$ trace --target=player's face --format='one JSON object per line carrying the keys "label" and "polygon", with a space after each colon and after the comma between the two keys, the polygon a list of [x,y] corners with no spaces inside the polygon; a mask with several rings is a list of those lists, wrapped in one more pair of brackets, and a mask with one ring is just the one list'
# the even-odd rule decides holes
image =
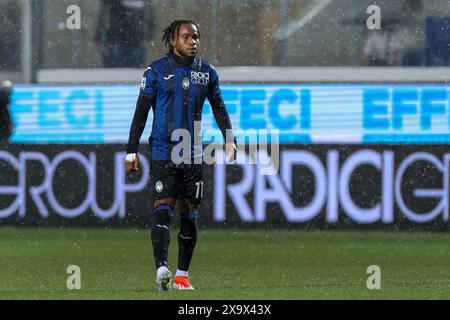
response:
{"label": "player's face", "polygon": [[197,54],[199,43],[199,35],[196,26],[189,24],[181,24],[178,35],[177,39],[172,39],[171,43],[174,48],[174,53],[179,55],[183,57],[195,57]]}

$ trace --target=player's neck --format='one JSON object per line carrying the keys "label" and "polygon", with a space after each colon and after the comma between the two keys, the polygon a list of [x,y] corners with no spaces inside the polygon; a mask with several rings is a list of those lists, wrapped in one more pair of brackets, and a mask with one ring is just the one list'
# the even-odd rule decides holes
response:
{"label": "player's neck", "polygon": [[191,66],[194,61],[195,58],[193,56],[192,58],[188,57],[183,57],[173,52],[169,54],[170,58],[171,58],[174,65],[174,67],[186,67]]}

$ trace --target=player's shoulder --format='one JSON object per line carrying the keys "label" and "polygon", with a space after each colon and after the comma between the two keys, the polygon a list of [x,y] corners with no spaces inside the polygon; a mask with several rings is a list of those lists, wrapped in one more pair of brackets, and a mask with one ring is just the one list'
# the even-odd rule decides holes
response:
{"label": "player's shoulder", "polygon": [[215,69],[215,68],[213,64],[212,64],[207,60],[201,57],[198,57],[197,59],[197,63],[199,64],[201,68],[208,68],[216,70]]}
{"label": "player's shoulder", "polygon": [[155,68],[162,68],[164,66],[164,62],[167,60],[167,56],[163,56],[165,57],[162,57],[150,63],[150,67]]}
{"label": "player's shoulder", "polygon": [[203,71],[201,72],[211,72],[216,74],[217,72],[215,66],[212,64],[207,60],[202,58],[197,58],[198,60],[198,62],[197,62],[200,68],[199,69]]}

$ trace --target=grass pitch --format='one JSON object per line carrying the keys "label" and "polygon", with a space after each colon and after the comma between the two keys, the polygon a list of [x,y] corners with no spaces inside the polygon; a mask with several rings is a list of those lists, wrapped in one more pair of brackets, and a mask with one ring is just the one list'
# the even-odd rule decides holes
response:
{"label": "grass pitch", "polygon": [[[150,231],[141,229],[58,229],[8,228],[2,227],[0,231],[0,299],[252,299],[450,299],[450,233],[411,233],[366,231],[362,232],[324,231],[250,230],[202,230],[190,270],[191,282],[197,290],[158,292],[155,285],[155,272],[150,240]],[[369,290],[366,285],[368,265],[378,265],[381,269],[381,290]],[[66,284],[68,276],[66,272],[69,265],[78,265],[81,269],[81,290],[68,290]],[[176,270],[177,249],[176,230],[172,230],[170,265],[172,272]]]}

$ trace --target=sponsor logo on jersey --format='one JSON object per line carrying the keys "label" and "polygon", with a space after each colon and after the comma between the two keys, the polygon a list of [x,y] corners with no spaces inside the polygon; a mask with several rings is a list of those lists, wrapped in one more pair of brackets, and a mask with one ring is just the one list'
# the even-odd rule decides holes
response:
{"label": "sponsor logo on jersey", "polygon": [[146,84],[146,77],[143,77],[141,81],[140,87],[143,89],[145,88]]}

